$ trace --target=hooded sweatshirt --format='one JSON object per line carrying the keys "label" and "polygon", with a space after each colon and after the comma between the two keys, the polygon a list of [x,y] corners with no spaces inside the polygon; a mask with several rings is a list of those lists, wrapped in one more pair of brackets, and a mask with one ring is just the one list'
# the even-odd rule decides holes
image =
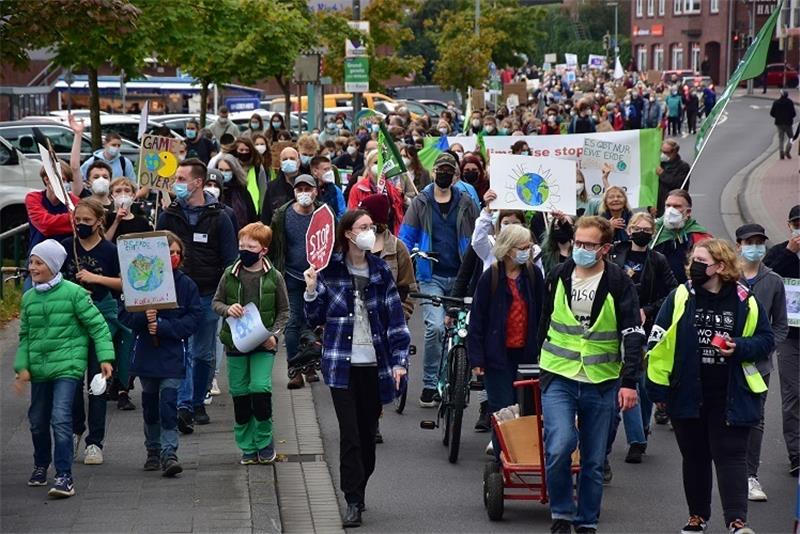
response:
{"label": "hooded sweatshirt", "polygon": [[87,159],[80,167],[81,175],[85,181],[88,176],[88,169],[97,160],[107,163],[112,168],[112,179],[120,177],[125,177],[130,179],[135,182],[136,178],[132,162],[127,158],[118,154],[118,155],[112,158],[108,158],[105,153],[105,149],[99,149],[93,153],[93,156]]}
{"label": "hooded sweatshirt", "polygon": [[[759,267],[757,274],[752,280],[742,278],[741,282],[750,288],[752,292],[765,311],[770,322],[774,336],[774,341],[776,346],[786,339],[789,330],[783,279],[774,271],[762,263]],[[769,374],[773,368],[773,350],[767,359],[756,361],[756,366],[762,375]]]}

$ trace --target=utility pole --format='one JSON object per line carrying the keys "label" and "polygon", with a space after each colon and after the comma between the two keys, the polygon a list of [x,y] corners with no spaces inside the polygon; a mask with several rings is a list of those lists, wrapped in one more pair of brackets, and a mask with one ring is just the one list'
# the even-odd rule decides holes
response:
{"label": "utility pole", "polygon": [[619,55],[618,29],[618,8],[619,2],[615,0],[607,2],[607,6],[614,7],[614,52],[615,60]]}
{"label": "utility pole", "polygon": [[[354,124],[356,119],[356,118],[361,110],[362,99],[361,98],[361,93],[354,92],[352,96],[353,118]],[[361,7],[360,0],[352,0],[352,20],[357,21],[361,20]]]}
{"label": "utility pole", "polygon": [[475,0],[475,13],[474,30],[476,35],[480,35],[480,27],[479,20],[481,12],[481,0]]}
{"label": "utility pole", "polygon": [[[749,28],[750,44],[754,40],[755,34],[755,30],[756,2],[753,0],[751,12],[749,18]],[[747,95],[753,95],[754,80],[752,78],[747,80]],[[748,47],[744,47],[745,51]]]}

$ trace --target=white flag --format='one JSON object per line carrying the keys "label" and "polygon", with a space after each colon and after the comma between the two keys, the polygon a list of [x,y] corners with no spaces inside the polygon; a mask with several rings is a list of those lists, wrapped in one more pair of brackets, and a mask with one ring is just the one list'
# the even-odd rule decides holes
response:
{"label": "white flag", "polygon": [[624,72],[618,56],[617,56],[615,60],[614,79],[622,79],[624,76]]}
{"label": "white flag", "polygon": [[149,111],[150,101],[146,100],[143,108],[140,114],[140,118],[138,130],[138,138],[140,141],[146,132],[149,119]]}

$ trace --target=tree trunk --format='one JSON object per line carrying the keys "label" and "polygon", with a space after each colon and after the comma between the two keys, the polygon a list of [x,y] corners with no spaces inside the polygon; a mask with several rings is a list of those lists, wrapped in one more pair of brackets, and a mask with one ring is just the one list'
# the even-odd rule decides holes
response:
{"label": "tree trunk", "polygon": [[284,118],[285,128],[291,132],[291,117],[290,115],[292,106],[291,101],[291,96],[290,92],[291,86],[290,82],[285,80],[283,76],[279,75],[280,76],[276,76],[276,80],[281,89],[283,93],[286,105],[285,109]]}
{"label": "tree trunk", "polygon": [[201,80],[200,101],[200,128],[205,128],[206,124],[208,89],[209,84],[207,80],[203,79]]}
{"label": "tree trunk", "polygon": [[94,150],[101,149],[103,144],[100,117],[100,110],[98,80],[98,72],[96,67],[87,67],[88,82],[90,93],[90,112],[91,134],[91,142]]}

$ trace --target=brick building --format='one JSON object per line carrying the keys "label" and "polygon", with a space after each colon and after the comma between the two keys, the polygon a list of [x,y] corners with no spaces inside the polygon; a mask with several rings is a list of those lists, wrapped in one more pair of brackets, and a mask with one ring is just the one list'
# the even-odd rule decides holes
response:
{"label": "brick building", "polygon": [[[639,70],[678,70],[689,69],[709,75],[716,83],[724,85],[746,49],[753,14],[755,14],[755,32],[759,30],[777,5],[777,0],[632,0],[631,19],[631,36],[633,57]],[[784,58],[791,65],[797,66],[798,56],[796,42],[793,49],[780,50],[778,39],[773,37],[766,63],[780,62]]]}

